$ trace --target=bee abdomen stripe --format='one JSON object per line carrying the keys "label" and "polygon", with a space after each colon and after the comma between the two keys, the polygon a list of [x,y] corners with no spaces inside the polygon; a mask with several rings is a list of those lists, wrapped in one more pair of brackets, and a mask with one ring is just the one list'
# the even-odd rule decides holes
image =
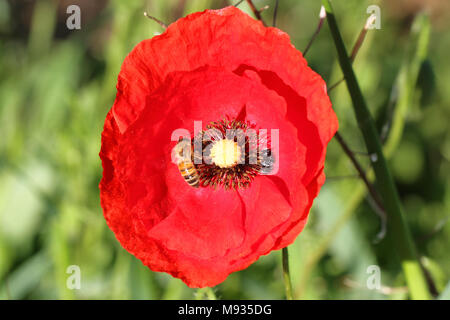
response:
{"label": "bee abdomen stripe", "polygon": [[191,182],[189,181],[187,181],[188,185],[193,186],[195,187],[199,185],[199,181],[197,178],[196,180]]}
{"label": "bee abdomen stripe", "polygon": [[194,168],[189,168],[185,171],[190,175],[192,175],[196,173],[196,169]]}
{"label": "bee abdomen stripe", "polygon": [[198,180],[198,176],[192,175],[194,176],[187,176],[186,175],[185,180],[189,182],[190,181]]}

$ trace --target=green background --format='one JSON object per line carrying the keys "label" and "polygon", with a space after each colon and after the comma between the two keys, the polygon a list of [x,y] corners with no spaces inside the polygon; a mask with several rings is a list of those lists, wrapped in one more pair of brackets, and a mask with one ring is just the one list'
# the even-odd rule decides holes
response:
{"label": "green background", "polygon": [[[208,291],[191,289],[180,281],[165,274],[152,272],[122,248],[106,225],[99,202],[98,185],[102,172],[99,156],[100,136],[105,117],[114,100],[117,75],[126,54],[139,42],[163,31],[160,25],[143,17],[144,10],[168,23],[189,13],[228,5],[227,1],[194,0],[180,1],[105,1],[0,0],[0,299],[184,299],[207,298]],[[333,4],[338,22],[349,52],[368,16],[366,8],[374,3],[381,7],[381,30],[370,30],[354,64],[363,93],[381,131],[391,123],[401,129],[387,137],[392,140],[387,156],[401,195],[408,223],[423,263],[433,281],[435,295],[444,291],[450,276],[450,132],[448,128],[450,117],[450,66],[448,53],[450,48],[450,8],[447,0],[409,1],[381,1],[335,0]],[[340,147],[334,139],[330,144],[326,164],[327,181],[315,202],[305,229],[290,248],[291,273],[296,299],[404,299],[408,297],[399,263],[392,244],[385,240],[376,242],[381,223],[366,196],[366,189]],[[271,252],[243,271],[231,274],[226,281],[213,289],[220,299],[284,299],[280,252]],[[297,49],[303,51],[317,25],[320,1],[281,0],[276,25],[288,33]],[[322,30],[307,55],[308,64],[325,79],[329,86],[342,77],[326,21]],[[353,150],[364,153],[364,144],[357,126],[346,86],[342,84],[330,94],[340,125],[340,131]],[[71,3],[81,6],[81,30],[68,30],[66,9]],[[366,284],[370,264],[381,268],[382,290],[368,290]],[[81,272],[81,289],[69,290],[66,285],[69,265],[79,265]],[[255,0],[257,7],[270,6],[262,15],[271,24],[274,0]],[[357,158],[369,169],[369,157],[358,153]],[[239,8],[252,14],[244,2]]]}

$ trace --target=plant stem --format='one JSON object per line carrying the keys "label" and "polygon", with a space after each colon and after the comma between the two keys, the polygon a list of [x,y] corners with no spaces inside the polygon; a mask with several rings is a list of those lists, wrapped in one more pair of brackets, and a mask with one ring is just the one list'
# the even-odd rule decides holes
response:
{"label": "plant stem", "polygon": [[278,11],[279,1],[277,0],[275,0],[275,4],[273,16],[272,26],[275,27],[276,27],[276,20]]}
{"label": "plant stem", "polygon": [[215,293],[213,288],[207,287],[206,290],[206,295],[209,301],[210,300],[217,300],[217,297]]}
{"label": "plant stem", "polygon": [[379,216],[380,220],[380,224],[381,226],[380,231],[377,236],[377,239],[383,239],[386,231],[386,221],[387,219],[385,210],[382,202],[378,195],[377,191],[368,179],[364,171],[345,141],[342,137],[339,132],[336,132],[335,137],[339,143],[346,154],[349,158],[356,169],[361,179],[362,179],[368,190],[371,198],[375,206],[375,213]]}
{"label": "plant stem", "polygon": [[320,11],[319,18],[319,22],[315,31],[313,35],[308,43],[306,47],[303,51],[303,56],[305,57],[311,46],[318,35],[323,25],[323,23],[326,17],[324,7],[322,6]]}
{"label": "plant stem", "polygon": [[246,0],[241,0],[239,1],[235,4],[232,6],[237,7],[241,4],[241,3],[245,1]]}
{"label": "plant stem", "polygon": [[203,288],[201,288],[197,290],[196,295],[196,300],[204,300],[205,298],[208,300],[217,300],[217,297],[215,293],[213,288],[207,287]]}
{"label": "plant stem", "polygon": [[289,300],[293,300],[292,287],[289,268],[289,259],[288,248],[286,247],[282,249],[282,256],[283,276],[286,294],[286,299]]}
{"label": "plant stem", "polygon": [[157,18],[150,15],[146,12],[144,12],[144,16],[156,22],[165,30],[167,29],[168,25]]}
{"label": "plant stem", "polygon": [[337,51],[340,65],[345,77],[347,85],[353,104],[355,114],[367,148],[368,152],[376,155],[376,159],[372,160],[377,186],[387,212],[389,216],[389,223],[387,231],[391,238],[395,243],[398,255],[400,259],[407,284],[409,288],[412,299],[429,299],[430,297],[425,278],[420,266],[417,255],[408,226],[405,219],[397,190],[383,154],[381,142],[373,119],[368,109],[355,75],[339,30],[329,0],[321,0],[327,12],[327,19],[330,29]]}
{"label": "plant stem", "polygon": [[267,27],[267,25],[263,19],[261,15],[261,14],[260,10],[257,9],[253,3],[252,0],[246,0],[248,5],[254,14],[256,18],[262,22],[265,27]]}
{"label": "plant stem", "polygon": [[[349,59],[350,59],[351,63],[353,63],[365,39],[370,23],[374,20],[373,15],[368,18],[355,43],[352,49],[352,51]],[[334,89],[341,83],[346,79],[343,77],[338,81],[334,84],[329,87],[327,91],[328,92],[332,91]]]}

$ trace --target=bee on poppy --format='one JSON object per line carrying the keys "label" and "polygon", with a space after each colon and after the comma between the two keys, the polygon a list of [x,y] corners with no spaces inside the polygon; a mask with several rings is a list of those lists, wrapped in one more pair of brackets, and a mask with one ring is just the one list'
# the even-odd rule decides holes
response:
{"label": "bee on poppy", "polygon": [[181,175],[189,186],[196,188],[200,187],[199,186],[199,175],[191,158],[192,150],[192,145],[190,140],[186,139],[180,139],[174,148],[174,155],[177,162],[177,165]]}

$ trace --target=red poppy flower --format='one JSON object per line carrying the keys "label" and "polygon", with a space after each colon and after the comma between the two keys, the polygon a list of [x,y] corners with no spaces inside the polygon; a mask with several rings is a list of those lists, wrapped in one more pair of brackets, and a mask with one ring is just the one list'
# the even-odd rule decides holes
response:
{"label": "red poppy flower", "polygon": [[[313,201],[325,179],[323,169],[327,144],[336,131],[338,124],[321,77],[310,69],[299,51],[294,48],[287,34],[275,28],[267,28],[238,9],[229,7],[194,13],[171,24],[164,33],[139,43],[124,61],[118,80],[116,101],[106,118],[100,155],[103,165],[103,177],[100,184],[101,202],[106,220],[122,246],[154,271],[163,271],[181,279],[191,287],[213,286],[223,281],[232,272],[246,268],[261,256],[291,244],[304,227]],[[223,133],[228,129],[239,129],[245,133],[251,131],[279,129],[278,150],[271,163],[276,169],[271,175],[263,171],[271,166],[263,163],[259,155],[255,164],[248,163],[251,145],[247,138],[243,147],[238,147],[226,137],[210,139],[208,151],[209,163],[196,164],[190,161],[185,170],[172,161],[173,151],[178,144],[178,135],[172,136],[181,127],[192,137],[184,140],[193,145],[196,136],[211,128]],[[202,127],[194,133],[194,121],[201,121]],[[269,141],[266,151],[272,151],[273,138],[267,137]],[[237,163],[238,153],[247,163]]]}

